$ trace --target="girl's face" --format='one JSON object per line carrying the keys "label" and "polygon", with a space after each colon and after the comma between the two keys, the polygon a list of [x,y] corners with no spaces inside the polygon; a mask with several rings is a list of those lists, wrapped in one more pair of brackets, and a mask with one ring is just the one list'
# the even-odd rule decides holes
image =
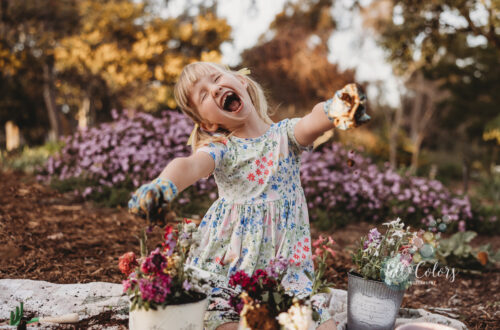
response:
{"label": "girl's face", "polygon": [[246,88],[247,84],[244,78],[234,75],[228,72],[221,71],[214,69],[212,73],[204,76],[194,84],[190,98],[193,105],[198,111],[203,121],[200,125],[203,129],[214,132],[221,127],[231,132],[235,129],[243,126],[247,118],[255,109]]}

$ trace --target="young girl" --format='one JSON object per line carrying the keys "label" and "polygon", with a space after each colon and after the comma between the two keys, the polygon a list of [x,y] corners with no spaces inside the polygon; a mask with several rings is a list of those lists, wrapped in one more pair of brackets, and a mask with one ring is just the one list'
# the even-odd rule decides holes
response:
{"label": "young girl", "polygon": [[[286,288],[297,295],[304,296],[310,293],[312,285],[305,272],[313,273],[313,267],[307,205],[300,180],[300,154],[310,146],[317,137],[333,127],[349,129],[369,120],[364,107],[365,97],[357,91],[356,85],[348,85],[331,99],[317,104],[308,115],[302,118],[288,119],[273,124],[267,113],[267,104],[261,87],[244,72],[236,72],[212,63],[197,62],[185,67],[175,88],[175,96],[179,106],[195,123],[191,141],[194,151],[190,157],[174,159],[153,182],[142,186],[136,191],[129,203],[130,212],[151,219],[158,217],[165,203],[172,201],[179,193],[200,179],[213,174],[218,187],[219,197],[210,208],[199,225],[198,232],[201,238],[199,248],[191,252],[190,267],[208,272],[213,287],[212,298],[206,316],[206,329],[236,329],[238,317],[229,307],[227,300],[229,289],[227,284],[230,276],[240,269],[251,275],[257,269],[266,268],[272,259],[283,258],[290,261],[283,283]],[[321,328],[336,328],[332,320],[319,326]],[[327,312],[320,310],[321,321],[326,321],[329,317]]]}

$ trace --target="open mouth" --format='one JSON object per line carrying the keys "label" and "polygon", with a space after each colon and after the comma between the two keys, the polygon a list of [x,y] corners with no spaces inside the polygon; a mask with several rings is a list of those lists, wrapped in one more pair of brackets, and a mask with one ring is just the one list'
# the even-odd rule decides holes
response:
{"label": "open mouth", "polygon": [[228,93],[224,95],[223,102],[223,110],[230,112],[234,112],[238,111],[241,107],[242,103],[240,98],[236,94],[232,92],[228,92]]}

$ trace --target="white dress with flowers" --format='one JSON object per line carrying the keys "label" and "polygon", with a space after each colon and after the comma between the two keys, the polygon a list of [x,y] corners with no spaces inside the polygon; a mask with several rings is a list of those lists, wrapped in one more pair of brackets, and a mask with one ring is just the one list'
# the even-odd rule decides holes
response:
{"label": "white dress with flowers", "polygon": [[[306,200],[301,186],[299,169],[301,152],[306,149],[297,142],[294,135],[294,128],[299,118],[291,120],[287,119],[271,125],[265,134],[257,138],[244,138],[230,137],[222,143],[210,143],[197,151],[209,153],[215,161],[214,177],[218,187],[219,197],[209,209],[199,225],[198,233],[201,238],[199,245],[191,254],[190,266],[210,272],[214,285],[213,293],[216,298],[217,293],[229,289],[227,284],[230,276],[241,269],[251,276],[255,270],[266,268],[271,259],[279,257],[286,258],[290,263],[283,281],[286,288],[298,296],[307,296],[311,292],[312,284],[305,272],[313,273],[310,230]],[[221,293],[220,299],[212,298],[207,317],[207,328],[214,328],[222,323],[238,319],[223,305],[227,297]]]}

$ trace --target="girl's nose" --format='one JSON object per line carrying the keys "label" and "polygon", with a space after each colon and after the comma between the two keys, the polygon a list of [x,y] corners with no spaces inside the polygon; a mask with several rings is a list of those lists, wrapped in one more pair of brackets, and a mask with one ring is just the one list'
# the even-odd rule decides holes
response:
{"label": "girl's nose", "polygon": [[218,97],[221,93],[222,91],[222,87],[215,85],[214,85],[212,89],[212,92],[214,97]]}

